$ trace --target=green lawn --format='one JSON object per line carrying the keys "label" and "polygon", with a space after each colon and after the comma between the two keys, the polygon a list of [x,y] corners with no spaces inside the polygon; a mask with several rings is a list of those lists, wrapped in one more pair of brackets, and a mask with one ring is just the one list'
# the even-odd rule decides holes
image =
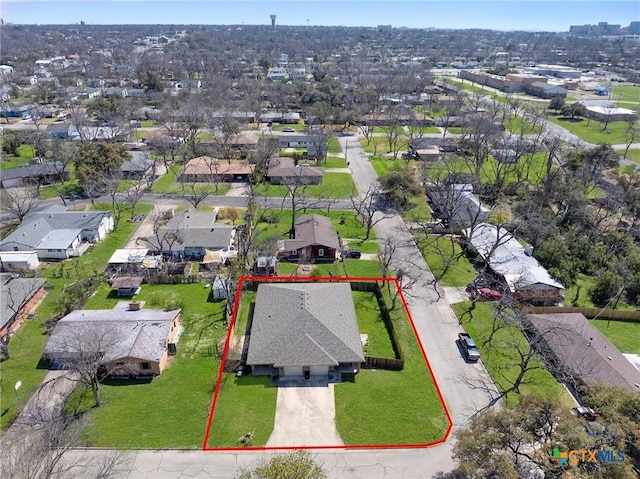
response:
{"label": "green lawn", "polygon": [[[629,149],[626,155],[627,159],[628,159],[640,165],[640,149]],[[616,152],[620,157],[624,157],[625,151],[623,150],[616,150]]]}
{"label": "green lawn", "polygon": [[[304,188],[304,195],[311,197],[340,198],[349,198],[357,194],[357,190],[351,174],[345,173],[325,172],[323,175],[322,183],[318,185],[310,185]],[[283,185],[273,185],[264,183],[257,186],[255,190],[257,194],[270,197],[287,197],[289,193],[287,186]],[[302,188],[300,188],[297,194],[301,194]]]}
{"label": "green lawn", "polygon": [[354,382],[345,382],[335,386],[336,414],[337,429],[346,445],[414,444],[431,442],[442,438],[448,423],[433,382],[423,358],[413,331],[404,310],[392,311],[394,325],[400,344],[405,356],[405,368],[401,371],[371,370],[362,370],[357,374]]}
{"label": "green lawn", "polygon": [[462,134],[464,129],[463,127],[451,126],[446,128],[447,133],[454,134]]}
{"label": "green lawn", "polygon": [[636,107],[640,100],[640,87],[636,85],[612,85],[612,90],[611,99],[616,101],[636,103]]}
{"label": "green lawn", "polygon": [[[366,153],[371,153],[375,155],[380,155],[385,154],[391,151],[387,137],[382,136],[369,137],[369,141],[365,138],[360,138],[360,142],[362,147]],[[398,143],[397,148],[399,152],[398,156],[403,152],[407,151],[409,142],[408,138],[401,136],[398,139]]]}
{"label": "green lawn", "polygon": [[367,253],[376,254],[380,252],[380,246],[378,241],[373,240],[369,240],[362,242],[361,240],[353,239],[348,239],[348,247],[358,249],[363,253]]}
{"label": "green lawn", "polygon": [[625,144],[627,141],[626,136],[626,132],[628,128],[628,123],[624,121],[620,121],[610,122],[606,131],[602,131],[602,125],[599,121],[584,119],[579,119],[578,121],[572,122],[559,116],[549,116],[548,119],[554,123],[563,127],[583,140],[589,143],[596,144]]}
{"label": "green lawn", "polygon": [[[129,213],[125,213],[116,230],[108,235],[103,241],[92,246],[90,250],[81,257],[57,263],[42,263],[37,275],[45,278],[50,288],[45,298],[36,311],[35,317],[26,320],[15,336],[11,338],[10,347],[11,359],[0,363],[0,374],[5,385],[13,385],[18,381],[22,381],[22,386],[17,396],[12,387],[1,387],[0,392],[0,401],[2,405],[1,428],[5,429],[13,420],[19,410],[42,380],[47,372],[45,369],[37,369],[38,362],[48,339],[44,325],[56,312],[56,304],[61,295],[66,284],[70,284],[78,278],[84,278],[103,271],[109,258],[117,248],[121,248],[139,224],[126,221]],[[150,211],[151,205],[138,205],[138,212],[142,214]],[[63,273],[61,277],[57,277],[61,269]],[[106,205],[98,205],[99,209]]]}
{"label": "green lawn", "polygon": [[359,333],[368,335],[368,342],[364,349],[365,355],[376,357],[391,358],[395,358],[395,355],[392,342],[383,320],[376,298],[372,293],[353,291],[352,294],[354,302]]}
{"label": "green lawn", "polygon": [[327,142],[327,152],[330,154],[335,154],[343,152],[341,147],[338,139],[334,137],[330,137]]}
{"label": "green lawn", "polygon": [[278,124],[274,124],[272,128],[273,131],[281,131],[285,128],[291,128],[295,130],[296,132],[300,132],[305,131],[306,127],[303,123],[299,123],[295,124],[286,124],[282,125]]}
{"label": "green lawn", "polygon": [[[465,328],[475,340],[479,347],[481,358],[493,380],[501,391],[507,391],[518,373],[518,354],[513,344],[525,345],[527,340],[519,329],[514,327],[500,329],[494,335],[491,348],[482,343],[489,337],[492,328],[493,306],[491,302],[479,302],[473,310],[469,301],[451,305]],[[538,360],[533,360],[543,368],[529,371],[524,382],[520,387],[520,394],[512,392],[506,394],[506,403],[508,407],[513,407],[525,396],[530,396],[558,399],[564,397],[564,390],[561,384],[557,382],[550,372],[546,370]],[[461,367],[465,367],[464,358],[460,357]]]}
{"label": "green lawn", "polygon": [[78,180],[69,180],[63,182],[44,186],[40,188],[40,199],[48,199],[55,198],[59,197],[59,193],[61,192],[65,195],[81,195],[84,193],[84,189],[79,184]]}
{"label": "green lawn", "polygon": [[[92,424],[84,434],[83,441],[86,445],[105,447],[132,448],[199,448],[203,443],[211,400],[220,362],[214,355],[216,345],[220,345],[227,334],[223,324],[225,301],[209,302],[210,290],[200,283],[171,285],[143,285],[142,290],[136,299],[146,301],[146,308],[161,308],[171,302],[182,307],[181,320],[184,329],[178,343],[178,353],[163,373],[149,382],[143,382],[114,380],[102,386],[103,407],[91,409]],[[107,298],[108,302],[115,304],[119,298]],[[104,294],[103,289],[96,294]]]}
{"label": "green lawn", "polygon": [[141,123],[142,127],[153,127],[154,125],[154,120],[149,119],[147,120],[143,120]]}
{"label": "green lawn", "polygon": [[328,156],[324,162],[318,162],[316,166],[320,168],[347,168],[347,160],[344,158]]}
{"label": "green lawn", "polygon": [[419,166],[415,160],[394,159],[390,157],[373,156],[369,159],[371,164],[378,176],[384,176],[387,172],[395,170],[403,170],[407,169],[414,170]]}
{"label": "green lawn", "polygon": [[350,277],[380,277],[382,274],[381,266],[378,260],[349,259],[345,259],[342,264],[345,276]]}
{"label": "green lawn", "polygon": [[[176,180],[180,170],[179,165],[174,165],[160,178],[154,183],[151,189],[152,193],[175,194],[183,194],[182,184]],[[212,195],[224,195],[230,190],[230,185],[225,182],[220,182],[217,186],[211,183],[198,183],[195,191],[206,190]],[[185,184],[187,195],[190,190],[191,183]]]}
{"label": "green lawn", "polygon": [[542,128],[541,124],[533,125],[532,126],[531,121],[527,120],[520,116],[512,116],[505,122],[505,126],[507,130],[514,134],[537,134],[541,132]]}
{"label": "green lawn", "polygon": [[241,447],[237,440],[243,435],[250,432],[254,433],[253,446],[264,446],[273,430],[277,396],[277,387],[271,386],[269,377],[263,376],[243,376],[239,378],[232,374],[226,372],[223,376],[213,421],[211,426],[208,447]]}
{"label": "green lawn", "polygon": [[35,150],[33,146],[24,144],[17,148],[18,156],[14,156],[6,154],[4,152],[0,155],[1,159],[0,164],[0,170],[6,170],[19,167],[28,165],[28,161],[35,156]]}
{"label": "green lawn", "polygon": [[623,353],[636,354],[640,354],[640,341],[637,339],[640,338],[640,323],[628,322],[603,319],[594,319],[589,322],[597,329]]}
{"label": "green lawn", "polygon": [[416,135],[425,134],[436,134],[440,132],[439,128],[437,126],[431,125],[433,126],[408,126],[409,131]]}
{"label": "green lawn", "polygon": [[452,242],[451,237],[435,235],[418,238],[417,244],[422,253],[429,268],[442,286],[448,286],[459,287],[464,286],[476,278],[476,273],[472,265],[463,254],[460,246],[456,240]]}

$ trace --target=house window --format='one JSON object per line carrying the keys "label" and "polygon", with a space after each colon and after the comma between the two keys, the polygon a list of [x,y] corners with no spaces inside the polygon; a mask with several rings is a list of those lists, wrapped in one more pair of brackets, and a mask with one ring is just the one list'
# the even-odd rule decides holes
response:
{"label": "house window", "polygon": [[318,251],[318,256],[324,256],[324,249],[320,248]]}
{"label": "house window", "polygon": [[149,362],[141,362],[140,365],[142,370],[147,370],[151,369],[150,364]]}

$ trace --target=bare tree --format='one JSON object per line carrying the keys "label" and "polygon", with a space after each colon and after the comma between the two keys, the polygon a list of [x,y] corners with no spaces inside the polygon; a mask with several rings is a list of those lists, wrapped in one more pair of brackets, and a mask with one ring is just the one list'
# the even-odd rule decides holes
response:
{"label": "bare tree", "polygon": [[385,219],[393,216],[382,213],[382,207],[381,203],[383,195],[380,185],[377,181],[358,197],[352,195],[351,202],[356,212],[358,221],[367,229],[363,241],[368,240],[374,226]]}
{"label": "bare tree", "polygon": [[205,200],[209,197],[210,193],[209,188],[205,185],[200,184],[196,181],[182,181],[181,186],[180,195],[187,201],[195,208],[196,208]]}
{"label": "bare tree", "polygon": [[59,336],[60,350],[65,351],[59,358],[59,364],[61,368],[69,370],[71,379],[91,390],[96,408],[102,404],[100,396],[100,384],[104,376],[118,371],[112,370],[108,371],[105,369],[106,363],[113,359],[113,355],[118,351],[118,346],[122,339],[118,333],[111,327],[93,324],[88,327],[66,328]]}
{"label": "bare tree", "polygon": [[225,111],[214,116],[210,116],[207,120],[208,127],[213,134],[212,141],[215,146],[215,156],[219,155],[230,163],[235,156],[237,152],[232,143],[233,137],[241,131],[237,120],[233,117],[231,112]]}
{"label": "bare tree", "polygon": [[1,190],[2,209],[8,212],[19,221],[21,222],[28,213],[34,210],[38,206],[39,202],[38,196],[35,188],[21,187],[19,188],[6,188]]}

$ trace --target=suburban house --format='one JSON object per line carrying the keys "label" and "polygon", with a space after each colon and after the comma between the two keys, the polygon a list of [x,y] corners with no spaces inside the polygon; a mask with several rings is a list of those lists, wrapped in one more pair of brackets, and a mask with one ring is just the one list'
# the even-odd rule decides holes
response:
{"label": "suburban house", "polygon": [[640,371],[604,336],[580,313],[562,313],[558,314],[527,314],[527,328],[540,339],[537,345],[544,352],[543,356],[550,370],[563,382],[571,387],[591,381],[595,381],[623,388],[636,393],[640,393]]}
{"label": "suburban house", "polygon": [[121,165],[122,179],[128,179],[139,180],[146,177],[152,173],[153,165],[153,161],[149,159],[146,153],[142,151],[128,151],[132,158],[126,161]]}
{"label": "suburban house", "polygon": [[524,247],[506,230],[487,223],[479,223],[462,231],[467,241],[478,253],[496,275],[503,280],[515,298],[521,301],[539,304],[556,304],[562,301],[564,292],[564,286],[551,276],[547,270],[532,256],[533,250],[531,246]]}
{"label": "suburban house", "polygon": [[163,262],[161,256],[154,256],[148,255],[149,251],[147,248],[128,248],[126,249],[119,249],[115,250],[108,262],[106,272],[131,275],[138,274],[144,275],[161,271]]}
{"label": "suburban house", "polygon": [[37,163],[11,169],[3,170],[0,182],[1,188],[20,187],[31,185],[45,185],[64,181],[68,179],[68,172],[65,166],[59,161],[51,162]]}
{"label": "suburban house", "polygon": [[[167,366],[169,356],[175,354],[180,327],[180,309],[171,311],[149,310],[140,307],[141,303],[121,302],[111,310],[76,310],[63,317],[57,322],[43,353],[43,360],[47,362],[52,369],[65,368],[69,363],[83,354],[99,352],[103,355],[104,374],[115,376],[148,376],[159,375]],[[100,351],[89,351],[92,345]]]}
{"label": "suburban house", "polygon": [[253,317],[246,364],[254,375],[268,375],[281,378],[310,378],[339,379],[342,373],[355,374],[365,360],[357,322],[351,288],[348,283],[293,283],[259,284]]}
{"label": "suburban house", "polygon": [[249,181],[250,175],[253,173],[254,165],[233,160],[229,163],[228,161],[215,158],[208,156],[201,156],[189,160],[182,169],[179,175],[179,181],[192,182],[207,182],[211,183],[220,182]]}
{"label": "suburban house", "polygon": [[306,156],[312,158],[325,158],[327,153],[327,140],[324,136],[299,134],[297,135],[280,135],[278,138],[278,144],[279,148],[306,148]]}
{"label": "suburban house", "polygon": [[259,117],[260,123],[270,123],[293,124],[298,124],[301,118],[299,113],[294,112],[292,113],[262,113]]}
{"label": "suburban house", "polygon": [[483,204],[477,196],[473,194],[473,186],[470,184],[455,184],[443,185],[439,184],[427,186],[427,194],[431,202],[433,208],[436,212],[436,216],[446,222],[451,228],[457,228],[476,224],[487,221],[491,210]]}
{"label": "suburban house", "polygon": [[0,242],[0,251],[35,251],[40,260],[58,260],[81,255],[89,248],[89,243],[94,243],[102,240],[108,233],[114,229],[114,222],[110,212],[104,211],[67,211],[62,207],[51,207],[44,211],[28,213],[17,229]]}
{"label": "suburban house", "polygon": [[45,130],[47,134],[53,138],[60,139],[65,139],[69,138],[74,130],[71,129],[71,125],[64,123],[53,123],[47,125]]}
{"label": "suburban house", "polygon": [[254,275],[261,276],[272,276],[277,274],[278,270],[278,260],[276,255],[271,253],[263,253],[258,254],[255,260],[253,269]]}
{"label": "suburban house", "polygon": [[10,104],[0,110],[0,117],[13,118],[18,118],[27,116],[37,106],[34,104],[30,104],[18,105]]}
{"label": "suburban house", "polygon": [[150,251],[167,255],[174,259],[202,260],[209,250],[219,250],[232,247],[235,234],[235,229],[231,226],[215,222],[215,217],[214,213],[190,210],[186,210],[177,214],[164,225],[159,228],[157,234],[150,236],[146,238]]}
{"label": "suburban house", "polygon": [[295,239],[284,240],[279,256],[284,259],[294,262],[333,262],[336,258],[336,254],[340,249],[339,239],[336,231],[331,223],[330,218],[315,214],[299,216],[295,222]]}
{"label": "suburban house", "polygon": [[26,278],[16,277],[17,275],[4,273],[0,275],[0,336],[4,338],[13,333],[22,323],[35,309],[45,294],[44,279],[38,278]]}
{"label": "suburban house", "polygon": [[269,161],[267,176],[270,183],[276,185],[281,184],[304,185],[321,184],[323,173],[321,169],[313,167],[295,165],[293,159],[286,157],[272,157]]}
{"label": "suburban house", "polygon": [[132,297],[137,294],[140,290],[143,280],[144,279],[140,277],[122,276],[114,279],[111,283],[111,289],[117,292],[117,297]]}
{"label": "suburban house", "polygon": [[0,271],[5,272],[16,272],[34,270],[38,267],[40,263],[36,251],[4,251],[0,253]]}

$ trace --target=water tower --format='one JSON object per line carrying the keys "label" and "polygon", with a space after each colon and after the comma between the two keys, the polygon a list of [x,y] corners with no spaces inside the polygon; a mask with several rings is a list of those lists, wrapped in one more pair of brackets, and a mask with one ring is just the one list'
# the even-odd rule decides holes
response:
{"label": "water tower", "polygon": [[274,14],[270,15],[271,23],[272,28],[275,28],[276,24],[276,15],[272,15]]}

